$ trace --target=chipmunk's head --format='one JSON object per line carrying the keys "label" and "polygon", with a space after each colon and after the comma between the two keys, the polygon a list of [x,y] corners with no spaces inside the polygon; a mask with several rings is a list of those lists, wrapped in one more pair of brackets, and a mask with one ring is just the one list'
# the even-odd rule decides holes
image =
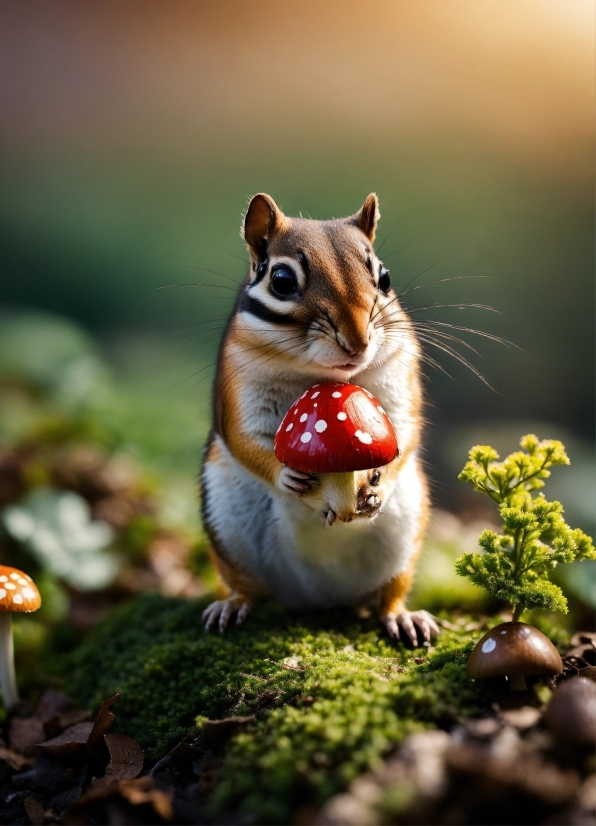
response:
{"label": "chipmunk's head", "polygon": [[239,297],[238,310],[252,345],[261,344],[267,354],[269,368],[275,371],[276,361],[283,360],[283,367],[300,374],[344,381],[372,365],[380,365],[399,348],[399,337],[387,333],[383,322],[389,320],[393,329],[403,312],[391,287],[389,273],[377,256],[373,245],[379,213],[377,195],[369,194],[360,210],[350,217],[323,221],[287,217],[269,195],[257,194],[251,200],[244,221],[242,231],[250,252],[252,269]]}

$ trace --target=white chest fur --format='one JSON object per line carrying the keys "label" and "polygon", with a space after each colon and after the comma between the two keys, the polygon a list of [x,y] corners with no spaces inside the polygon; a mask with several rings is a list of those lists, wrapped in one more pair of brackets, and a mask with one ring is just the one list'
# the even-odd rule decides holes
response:
{"label": "white chest fur", "polygon": [[[209,525],[232,560],[255,576],[269,591],[291,608],[354,604],[384,584],[406,567],[415,548],[424,506],[424,492],[415,451],[410,454],[400,471],[394,487],[375,520],[361,519],[348,524],[337,523],[329,529],[320,512],[312,509],[302,500],[292,498],[270,487],[239,464],[220,439],[219,460],[206,465],[203,476],[208,506]],[[311,385],[312,381],[272,382],[270,378],[267,383],[247,380],[240,391],[242,408],[245,412],[242,429],[270,450],[279,423],[295,399]],[[377,396],[394,423],[402,451],[406,450],[417,432],[417,423],[412,418],[413,400],[410,396],[409,364],[396,360],[376,373],[373,369],[353,380]]]}

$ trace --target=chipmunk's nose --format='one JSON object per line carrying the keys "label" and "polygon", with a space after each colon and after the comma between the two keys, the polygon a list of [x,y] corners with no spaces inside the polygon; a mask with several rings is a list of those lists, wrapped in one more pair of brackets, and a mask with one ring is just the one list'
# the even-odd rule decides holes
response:
{"label": "chipmunk's nose", "polygon": [[366,351],[369,345],[370,339],[368,329],[364,331],[354,331],[348,336],[340,332],[337,335],[337,340],[341,348],[351,357],[355,357],[363,355]]}

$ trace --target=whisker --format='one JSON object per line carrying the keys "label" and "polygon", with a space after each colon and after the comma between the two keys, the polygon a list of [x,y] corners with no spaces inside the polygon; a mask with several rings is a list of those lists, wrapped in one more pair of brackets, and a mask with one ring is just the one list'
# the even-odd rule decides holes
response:
{"label": "whisker", "polygon": [[416,246],[418,244],[410,244],[410,245],[400,248],[384,256],[383,255],[383,260],[385,260],[394,255],[400,252],[411,248]]}
{"label": "whisker", "polygon": [[428,325],[445,327],[458,330],[483,337],[508,347],[512,347],[522,352],[526,352],[523,348],[511,341],[496,335],[472,328],[456,325],[434,320],[427,321]]}
{"label": "whisker", "polygon": [[180,328],[174,328],[168,332],[179,332],[183,330],[192,328],[193,327],[205,324],[217,322],[225,322],[229,319],[225,318],[221,318],[217,319],[210,319],[184,326]]}
{"label": "whisker", "polygon": [[404,210],[399,213],[398,217],[391,227],[378,249],[379,250],[374,250],[378,258],[382,249],[387,240],[397,225],[402,215]]}
{"label": "whisker", "polygon": [[251,262],[248,260],[223,250],[220,250],[216,248],[209,248],[221,254],[227,255],[246,264],[250,266]]}
{"label": "whisker", "polygon": [[157,290],[163,290],[172,288],[193,286],[204,287],[213,287],[222,289],[226,289],[232,292],[237,293],[237,291],[230,287],[227,287],[227,285],[211,284],[207,284],[192,282],[193,283],[174,284],[166,285],[158,287]]}
{"label": "whisker", "polygon": [[492,276],[476,276],[471,275],[467,276],[461,276],[446,278],[424,283],[413,288],[399,293],[399,299],[403,298],[403,296],[420,289],[428,286],[437,284],[456,280],[473,279],[485,279],[492,278]]}
{"label": "whisker", "polygon": [[217,271],[215,271],[198,266],[194,265],[190,265],[186,264],[185,267],[208,273],[217,275],[233,283],[237,286],[241,286],[242,282],[228,276]]}
{"label": "whisker", "polygon": [[473,250],[453,254],[437,261],[419,273],[405,285],[404,289],[406,288],[420,277],[431,269],[447,260],[448,260],[473,252]]}

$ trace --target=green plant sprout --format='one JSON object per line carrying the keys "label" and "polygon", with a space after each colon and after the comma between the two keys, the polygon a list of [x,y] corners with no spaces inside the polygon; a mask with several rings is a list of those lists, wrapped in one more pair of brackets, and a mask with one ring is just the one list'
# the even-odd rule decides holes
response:
{"label": "green plant sprout", "polygon": [[563,507],[559,501],[548,502],[541,493],[533,497],[533,492],[543,487],[553,465],[570,463],[562,443],[555,440],[539,440],[531,433],[520,440],[521,449],[499,462],[499,454],[490,446],[477,445],[470,450],[469,459],[458,478],[473,485],[475,490],[486,494],[498,504],[503,526],[503,535],[485,529],[477,540],[485,553],[465,553],[456,560],[456,571],[459,575],[469,577],[473,583],[498,598],[509,602],[513,609],[513,620],[518,621],[525,609],[538,608],[567,613],[567,601],[559,587],[548,580],[549,574],[558,564],[587,559],[596,559],[596,552],[591,539],[579,529],[570,529],[563,517]]}

